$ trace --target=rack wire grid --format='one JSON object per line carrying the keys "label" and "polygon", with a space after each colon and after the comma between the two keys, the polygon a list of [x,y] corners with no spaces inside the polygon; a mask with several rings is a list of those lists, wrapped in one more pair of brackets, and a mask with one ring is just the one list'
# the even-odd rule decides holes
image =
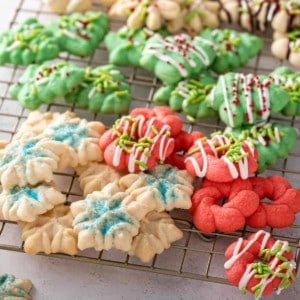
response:
{"label": "rack wire grid", "polygon": [[[171,275],[226,284],[223,266],[225,261],[224,252],[228,245],[240,237],[249,235],[254,230],[247,227],[240,231],[229,234],[217,233],[205,235],[195,229],[187,212],[174,209],[171,214],[177,225],[184,231],[184,238],[174,244],[160,255],[156,255],[150,263],[146,264],[119,251],[114,250],[97,252],[91,249],[79,252],[77,256],[69,256],[61,254],[54,254],[50,256],[95,263]],[[21,107],[19,103],[8,96],[8,87],[18,79],[25,68],[7,65],[0,67],[0,139],[9,141],[27,116],[29,112]],[[152,95],[160,85],[159,81],[151,74],[139,68],[123,67],[121,69],[131,87],[132,93],[132,107],[152,107]],[[29,17],[35,17],[44,24],[57,17],[39,0],[20,0],[9,26],[11,27]],[[279,160],[275,166],[264,173],[265,176],[273,174],[282,175],[288,179],[296,188],[300,189],[300,139],[298,139],[295,148],[287,159]],[[248,65],[239,71],[269,73],[275,68],[286,62],[282,62],[272,57],[270,51],[271,39],[264,37],[265,46],[259,55],[250,61]],[[16,223],[0,220],[0,249],[5,250],[23,252],[20,230]],[[82,198],[82,192],[79,187],[78,179],[73,170],[69,169],[55,174],[55,180],[58,186],[67,196],[68,203]],[[40,107],[40,111],[51,111],[62,112],[69,110],[76,112],[79,116],[91,120],[100,120],[109,127],[119,115],[109,116],[92,113],[67,104],[61,98],[54,103]],[[277,239],[287,240],[291,245],[294,252],[298,271],[300,260],[300,215],[296,221],[290,228],[280,229],[264,228]],[[64,54],[59,58],[70,61],[82,66],[96,66],[108,63],[108,55],[102,43],[92,56],[87,58],[80,58]],[[222,125],[216,120],[201,121],[191,124],[184,118],[185,130],[200,130],[206,133],[221,129]],[[278,115],[271,118],[277,121],[294,126],[300,130],[300,117],[285,117]],[[111,19],[111,28],[116,29],[122,25],[122,21]],[[93,9],[103,9],[99,4],[95,3]]]}

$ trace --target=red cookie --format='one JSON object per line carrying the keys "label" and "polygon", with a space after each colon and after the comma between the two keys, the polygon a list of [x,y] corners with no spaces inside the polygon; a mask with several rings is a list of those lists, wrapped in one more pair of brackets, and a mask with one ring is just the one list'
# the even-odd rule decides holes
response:
{"label": "red cookie", "polygon": [[187,153],[187,157],[185,161],[187,171],[193,176],[204,177],[212,181],[219,182],[229,182],[237,178],[246,179],[257,170],[257,152],[247,141],[241,142],[228,133],[224,134],[214,134],[210,139],[204,138],[196,139],[194,143]]}
{"label": "red cookie", "polygon": [[296,265],[292,258],[293,258],[293,254],[288,244],[288,242],[279,240],[275,241],[272,239],[269,233],[261,230],[256,233],[251,235],[246,239],[239,238],[237,242],[232,243],[227,249],[225,253],[225,256],[227,260],[224,265],[227,279],[232,284],[237,287],[243,292],[248,291],[254,294],[257,300],[262,296],[266,296],[277,290],[278,293],[283,289],[288,287],[295,279],[296,271],[295,272]]}

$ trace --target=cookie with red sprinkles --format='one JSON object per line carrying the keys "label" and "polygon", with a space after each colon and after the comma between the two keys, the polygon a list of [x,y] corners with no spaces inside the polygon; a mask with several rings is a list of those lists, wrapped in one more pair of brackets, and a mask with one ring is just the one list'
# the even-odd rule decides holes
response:
{"label": "cookie with red sprinkles", "polygon": [[62,15],[59,19],[52,22],[49,27],[53,32],[58,39],[58,42],[61,50],[77,56],[90,56],[98,46],[104,37],[108,30],[108,17],[104,13],[100,12],[89,11],[84,14],[82,13],[74,13],[70,15]]}
{"label": "cookie with red sprinkles", "polygon": [[155,107],[155,109],[139,108],[134,109],[128,116],[124,116],[117,120],[111,129],[105,132],[99,141],[99,146],[104,152],[104,157],[107,164],[119,170],[128,169],[129,172],[143,171],[152,168],[157,162],[164,162],[169,155],[172,154],[175,148],[175,137],[180,135],[182,131],[182,120],[177,116],[167,107]]}
{"label": "cookie with red sprinkles", "polygon": [[250,74],[232,73],[227,73],[227,74],[220,76],[215,87],[208,96],[206,100],[208,105],[218,112],[221,119],[226,125],[234,128],[242,126],[242,125],[266,122],[271,114],[279,113],[286,105],[289,101],[289,94],[279,86],[273,82],[273,80],[267,76],[263,75]]}

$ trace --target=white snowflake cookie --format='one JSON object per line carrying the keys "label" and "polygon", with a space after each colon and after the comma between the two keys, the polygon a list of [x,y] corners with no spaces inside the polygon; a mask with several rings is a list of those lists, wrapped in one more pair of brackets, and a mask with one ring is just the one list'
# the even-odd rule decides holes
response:
{"label": "white snowflake cookie", "polygon": [[99,138],[105,130],[105,126],[100,122],[93,121],[89,122],[85,119],[74,117],[63,114],[54,121],[44,130],[43,134],[53,140],[61,142],[67,145],[70,149],[75,151],[78,157],[78,161],[79,165],[85,165],[91,161],[103,161],[103,154],[98,145]]}
{"label": "white snowflake cookie", "polygon": [[63,169],[69,166],[74,166],[77,162],[77,158],[69,149],[65,144],[45,138],[35,137],[37,138],[15,140],[11,143],[1,152],[0,161],[0,181],[4,189],[9,189],[15,186],[35,185],[40,182],[51,182],[53,179],[53,171],[59,169]]}
{"label": "white snowflake cookie", "polygon": [[16,186],[8,190],[3,190],[0,196],[0,218],[11,221],[20,221],[31,222],[35,221],[38,216],[52,209],[56,205],[64,203],[66,199],[64,195],[53,187],[45,185],[39,185],[35,187],[26,186],[22,187]]}
{"label": "white snowflake cookie", "polygon": [[149,211],[154,210],[161,212],[165,210],[169,211],[175,208],[188,209],[191,207],[191,196],[193,192],[193,177],[184,170],[178,170],[177,168],[166,165],[158,165],[152,169],[147,173],[139,173],[126,175],[120,179],[119,184],[121,188],[138,202],[141,203],[146,203],[149,207]]}
{"label": "white snowflake cookie", "polygon": [[77,246],[77,237],[72,227],[73,217],[70,211],[70,206],[58,205],[52,210],[38,217],[36,221],[28,223],[26,222],[21,222],[17,223],[22,227],[22,239],[24,242],[24,251],[29,254],[35,254],[42,252],[47,254],[54,253],[63,253],[71,255],[75,255],[78,251]]}
{"label": "white snowflake cookie", "polygon": [[114,248],[124,251],[128,251],[131,247],[133,237],[138,234],[139,224],[139,218],[127,210],[128,197],[126,193],[120,192],[116,185],[110,184],[101,191],[96,191],[88,195],[86,199],[71,203],[71,210],[74,217],[73,226],[75,231],[78,236],[78,248],[81,250],[92,247],[99,251]]}
{"label": "white snowflake cookie", "polygon": [[163,212],[150,212],[141,222],[140,229],[138,235],[134,237],[131,249],[128,252],[129,255],[136,256],[143,262],[149,262],[153,258],[155,254],[159,254],[170,247],[171,243],[182,238],[183,234],[181,230],[177,228],[172,219],[167,213]]}
{"label": "white snowflake cookie", "polygon": [[32,282],[28,279],[19,279],[14,276],[15,275],[6,274],[2,274],[4,275],[0,275],[0,299],[3,300],[31,300],[32,298],[29,294],[32,287]]}
{"label": "white snowflake cookie", "polygon": [[94,191],[100,191],[105,186],[109,183],[114,182],[119,180],[122,174],[111,167],[103,163],[95,162],[91,162],[84,166],[76,168],[76,171],[79,176],[79,183],[85,197]]}
{"label": "white snowflake cookie", "polygon": [[61,14],[63,13],[67,13],[68,14],[74,12],[83,12],[89,9],[91,9],[90,8],[92,4],[92,0],[43,0],[43,2],[49,6],[53,12]]}

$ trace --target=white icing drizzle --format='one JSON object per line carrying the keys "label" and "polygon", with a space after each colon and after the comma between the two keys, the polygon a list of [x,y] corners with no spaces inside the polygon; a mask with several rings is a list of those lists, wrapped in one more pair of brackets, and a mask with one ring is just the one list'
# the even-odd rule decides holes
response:
{"label": "white icing drizzle", "polygon": [[246,99],[246,101],[247,115],[249,120],[248,123],[253,124],[254,120],[253,115],[253,110],[251,104],[252,106],[252,95],[251,91],[248,87],[248,77],[250,80],[251,83],[252,77],[251,79],[252,76],[249,78],[249,75],[247,76],[242,75],[244,74],[240,74],[240,77],[243,78],[244,91],[244,95]]}
{"label": "white icing drizzle", "polygon": [[96,87],[93,87],[88,94],[88,98],[90,99],[95,95],[96,91]]}
{"label": "white icing drizzle", "polygon": [[7,47],[6,51],[10,51],[9,52],[14,50],[14,49],[18,48],[21,43],[18,39],[17,41],[15,41],[8,47]]}
{"label": "white icing drizzle", "polygon": [[262,230],[259,230],[254,236],[251,240],[249,240],[246,246],[241,250],[241,247],[243,243],[243,239],[241,238],[239,238],[237,242],[232,255],[230,259],[229,259],[225,262],[224,267],[226,269],[230,269],[234,264],[243,254],[247,252],[250,247],[258,240],[261,235],[263,235],[264,236],[261,244],[260,251],[264,249],[270,237],[270,233],[266,232]]}
{"label": "white icing drizzle", "polygon": [[182,81],[181,80],[178,84],[176,89],[180,95],[181,96],[185,98],[187,98],[189,95],[187,85],[188,81],[186,80]]}
{"label": "white icing drizzle", "polygon": [[280,137],[279,129],[276,127],[274,128],[274,132],[275,138],[277,143],[280,143],[281,138]]}
{"label": "white icing drizzle", "polygon": [[[170,125],[164,124],[157,134],[156,134],[150,147],[146,147],[145,149],[141,150],[135,145],[131,146],[128,162],[128,172],[134,172],[137,165],[140,170],[145,170],[145,167],[136,163],[137,159],[143,163],[147,164],[149,157],[145,153],[151,152],[156,146],[159,141],[159,150],[158,148],[159,155],[159,159],[163,161],[166,159],[167,151],[173,140],[172,138],[168,138],[167,134],[170,129]],[[124,118],[122,118],[118,126],[120,129],[123,126],[122,132],[125,133],[127,132],[131,138],[135,138],[135,132],[131,132],[129,129],[131,123]],[[137,125],[136,129],[140,137],[142,137],[144,123],[148,120],[142,115],[138,115],[135,119],[136,125]],[[123,150],[121,146],[116,146],[116,148],[113,156],[113,160],[112,164],[116,167],[119,166],[121,157]],[[153,117],[148,121],[146,131],[143,137],[150,137],[152,132],[152,126],[154,122],[157,118]],[[142,155],[139,157],[140,153]]]}
{"label": "white icing drizzle", "polygon": [[64,30],[63,28],[62,33],[72,39],[77,39],[78,37],[78,36],[69,30],[65,29]]}
{"label": "white icing drizzle", "polygon": [[46,83],[49,82],[50,78],[49,77],[45,77],[38,80],[35,80],[35,84],[37,85],[41,85]]}
{"label": "white icing drizzle", "polygon": [[234,124],[233,115],[230,107],[228,94],[226,89],[226,85],[225,78],[222,74],[219,79],[221,84],[222,91],[224,96],[224,101],[226,112],[227,112],[228,120],[230,127],[234,127]]}
{"label": "white icing drizzle", "polygon": [[257,137],[258,141],[264,146],[266,146],[266,142],[262,135],[259,133],[258,132]]}
{"label": "white icing drizzle", "polygon": [[[234,179],[238,178],[239,174],[239,173],[234,163],[229,160],[226,156],[222,156],[222,158],[221,159],[227,164],[228,168],[229,171],[233,179]],[[240,165],[239,166],[240,168]]]}

